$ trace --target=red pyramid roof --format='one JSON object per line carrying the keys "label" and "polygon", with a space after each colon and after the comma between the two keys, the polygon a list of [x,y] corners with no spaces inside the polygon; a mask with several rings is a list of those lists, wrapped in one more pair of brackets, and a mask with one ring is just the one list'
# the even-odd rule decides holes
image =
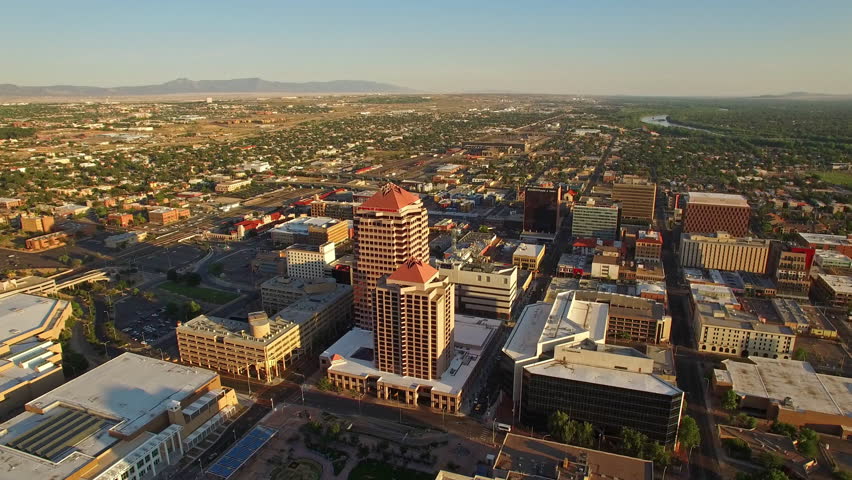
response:
{"label": "red pyramid roof", "polygon": [[390,280],[424,284],[430,280],[440,272],[427,263],[425,264],[419,260],[412,258],[405,262],[392,274],[387,278]]}
{"label": "red pyramid roof", "polygon": [[397,211],[419,200],[419,197],[392,183],[389,183],[384,186],[375,194],[362,204],[359,208],[388,211]]}
{"label": "red pyramid roof", "polygon": [[341,355],[337,354],[334,354],[331,359],[333,361],[331,362],[339,361],[343,361],[344,359]]}

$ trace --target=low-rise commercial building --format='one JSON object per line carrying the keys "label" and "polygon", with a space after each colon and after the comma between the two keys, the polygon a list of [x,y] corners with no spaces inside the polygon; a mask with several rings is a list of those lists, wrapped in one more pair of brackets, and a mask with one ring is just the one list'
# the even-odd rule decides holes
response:
{"label": "low-rise commercial building", "polygon": [[457,415],[470,386],[474,384],[485,368],[484,361],[497,346],[495,340],[501,321],[457,314],[454,317],[453,345],[449,366],[439,378],[428,380],[382,371],[376,365],[373,332],[355,327],[320,355],[320,365],[331,382],[339,388],[412,405],[426,403],[435,410]]}
{"label": "low-rise commercial building", "polygon": [[133,223],[134,219],[133,215],[129,213],[112,213],[107,215],[107,225],[113,225],[125,228],[129,226]]}
{"label": "low-rise commercial building", "polygon": [[58,338],[71,314],[71,305],[68,301],[18,293],[0,299],[0,416],[6,415],[36,397],[63,383],[64,379],[61,365],[62,351]]}
{"label": "low-rise commercial building", "polygon": [[745,408],[764,412],[768,419],[817,430],[823,433],[846,437],[852,429],[852,379],[817,373],[809,363],[792,360],[773,359],[750,356],[748,362],[726,360],[722,362],[726,369],[714,371],[714,385],[719,390],[732,389],[740,398],[740,405]]}
{"label": "low-rise commercial building", "polygon": [[703,351],[733,355],[789,359],[795,347],[796,332],[788,327],[763,323],[755,316],[742,310],[731,289],[725,286],[710,284],[692,284],[691,289],[693,318],[698,349]]}
{"label": "low-rise commercial building", "polygon": [[299,243],[318,245],[330,242],[339,243],[347,241],[351,236],[352,222],[326,217],[298,217],[275,227],[270,230],[271,239],[275,244],[288,245]]}
{"label": "low-rise commercial building", "polygon": [[310,204],[312,217],[328,217],[345,220],[353,220],[357,209],[361,204],[361,202],[346,202],[334,201],[316,200]]}
{"label": "low-rise commercial building", "polygon": [[275,277],[261,283],[261,297],[262,307],[269,315],[273,315],[304,297],[331,292],[339,287],[333,278],[302,279],[285,277]]}
{"label": "low-rise commercial building", "polygon": [[43,216],[21,215],[20,218],[21,229],[23,232],[42,233],[49,233],[53,231],[55,221],[53,216]]}
{"label": "low-rise commercial building", "polygon": [[837,251],[831,250],[816,250],[814,260],[814,264],[826,270],[839,271],[843,271],[848,272],[852,271],[852,258]]}
{"label": "low-rise commercial building", "polygon": [[539,245],[526,243],[520,243],[513,253],[512,258],[512,265],[520,269],[527,270],[535,272],[539,270],[542,259],[543,260],[545,252],[545,248],[543,245]]}
{"label": "low-rise commercial building", "polygon": [[215,187],[215,191],[220,193],[224,193],[236,191],[251,185],[252,181],[251,179],[236,179],[234,180],[229,180],[217,183]]}
{"label": "low-rise commercial building", "polygon": [[[569,445],[562,443],[509,433],[505,436],[494,463],[493,468],[495,479],[516,480],[574,480],[652,480],[654,476],[653,462],[637,458]],[[469,480],[449,476],[439,477],[435,480]],[[477,476],[471,480],[488,480]]]}
{"label": "low-rise commercial building", "polygon": [[0,209],[9,210],[20,207],[23,203],[21,199],[17,198],[12,198],[4,197],[0,199]]}
{"label": "low-rise commercial building", "polygon": [[613,280],[618,280],[620,271],[620,262],[618,256],[606,255],[596,255],[592,257],[592,264],[591,277]]}
{"label": "low-rise commercial building", "polygon": [[133,231],[111,236],[104,239],[104,245],[108,248],[114,249],[123,248],[134,245],[143,241],[147,238],[147,231],[143,231]]}
{"label": "low-rise commercial building", "polygon": [[852,276],[834,275],[818,274],[815,280],[813,288],[815,297],[821,301],[826,303],[832,307],[840,309],[848,309],[852,304]]}
{"label": "low-rise commercial building", "polygon": [[[90,207],[84,205],[70,204],[65,204],[55,208],[54,213],[56,216],[63,217],[82,215],[86,214],[90,209]],[[75,194],[80,192],[75,192]]]}
{"label": "low-rise commercial building", "polygon": [[803,246],[816,249],[833,250],[837,251],[852,258],[852,233],[845,236],[841,235],[836,235],[809,233],[797,233],[797,242]]}
{"label": "low-rise commercial building", "polygon": [[575,300],[598,303],[607,305],[607,339],[611,341],[620,340],[649,343],[666,343],[670,339],[672,323],[672,318],[666,314],[664,304],[651,299],[600,291],[577,291],[574,296]]}
{"label": "low-rise commercial building", "polygon": [[770,250],[771,241],[766,239],[746,238],[736,238],[725,232],[718,232],[714,234],[703,235],[686,233],[681,236],[680,255],[681,267],[723,270],[730,271],[743,271],[761,274],[766,273]]}
{"label": "low-rise commercial building", "polygon": [[640,230],[635,242],[635,249],[634,258],[636,262],[648,262],[657,263],[661,262],[663,241],[661,232],[650,230]]}
{"label": "low-rise commercial building", "polygon": [[67,232],[61,231],[30,238],[25,241],[26,250],[44,250],[53,248],[64,245],[66,244],[70,236]]}
{"label": "low-rise commercial building", "polygon": [[242,376],[250,376],[267,381],[281,377],[290,364],[307,352],[315,351],[318,346],[336,338],[352,324],[352,288],[347,285],[336,285],[334,289],[304,297],[284,308],[271,317],[264,312],[250,313],[247,322],[203,315],[178,325],[176,332],[182,362]]}
{"label": "low-rise commercial building", "polygon": [[289,277],[299,279],[310,279],[326,277],[330,275],[331,271],[331,264],[335,259],[335,246],[333,242],[327,242],[320,245],[300,244],[295,244],[286,248],[286,272]]}
{"label": "low-rise commercial building", "polygon": [[123,354],[25,404],[25,412],[0,425],[0,464],[15,467],[0,474],[0,478],[22,480],[60,479],[67,480],[139,480],[153,478],[180,460],[184,454],[199,445],[236,413],[237,399],[234,391],[221,385],[219,376],[211,371],[177,364],[130,353]]}
{"label": "low-rise commercial building", "polygon": [[810,272],[815,254],[815,249],[808,247],[800,247],[787,245],[779,242],[774,242],[771,255],[772,268],[776,285],[776,295],[789,298],[807,299],[811,284],[811,277]]}
{"label": "low-rise commercial building", "polygon": [[501,267],[488,263],[440,262],[438,266],[440,274],[447,277],[455,287],[455,295],[457,311],[490,318],[507,319],[511,317],[518,295],[518,267]]}
{"label": "low-rise commercial building", "polygon": [[190,210],[183,208],[174,208],[165,207],[148,211],[148,218],[150,223],[161,225],[168,225],[179,221],[182,219],[190,217]]}

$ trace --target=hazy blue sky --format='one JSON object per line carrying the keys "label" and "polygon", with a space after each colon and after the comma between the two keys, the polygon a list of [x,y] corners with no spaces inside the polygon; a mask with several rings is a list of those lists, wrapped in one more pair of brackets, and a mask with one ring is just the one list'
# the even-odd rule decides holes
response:
{"label": "hazy blue sky", "polygon": [[107,86],[158,83],[180,77],[207,79],[254,77],[284,81],[358,79],[388,82],[427,91],[503,90],[582,94],[729,95],[802,91],[852,94],[852,0],[824,1],[716,1],[712,0],[646,1],[417,1],[376,2],[366,1],[117,1],[105,1],[46,1],[4,2],[0,15],[0,82],[27,85],[69,84]]}

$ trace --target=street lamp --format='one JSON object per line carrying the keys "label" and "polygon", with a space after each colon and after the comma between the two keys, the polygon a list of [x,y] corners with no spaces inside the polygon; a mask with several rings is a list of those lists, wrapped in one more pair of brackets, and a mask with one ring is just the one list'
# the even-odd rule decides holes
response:
{"label": "street lamp", "polygon": [[292,374],[300,376],[303,380],[302,384],[299,384],[303,406],[305,406],[304,389],[304,382],[306,382],[306,378],[304,375],[297,372],[291,372]]}

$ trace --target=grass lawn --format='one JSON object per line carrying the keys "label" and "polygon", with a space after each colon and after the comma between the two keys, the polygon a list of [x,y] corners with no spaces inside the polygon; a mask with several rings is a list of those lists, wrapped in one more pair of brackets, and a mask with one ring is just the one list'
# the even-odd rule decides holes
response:
{"label": "grass lawn", "polygon": [[428,474],[413,470],[398,467],[375,460],[364,460],[357,465],[350,473],[348,480],[433,480],[436,474]]}
{"label": "grass lawn", "polygon": [[848,171],[824,171],[822,172],[814,172],[825,182],[845,187],[852,187],[852,172]]}
{"label": "grass lawn", "polygon": [[158,286],[160,289],[207,303],[220,304],[225,304],[235,299],[240,296],[235,293],[202,287],[190,286],[184,284],[167,281]]}

